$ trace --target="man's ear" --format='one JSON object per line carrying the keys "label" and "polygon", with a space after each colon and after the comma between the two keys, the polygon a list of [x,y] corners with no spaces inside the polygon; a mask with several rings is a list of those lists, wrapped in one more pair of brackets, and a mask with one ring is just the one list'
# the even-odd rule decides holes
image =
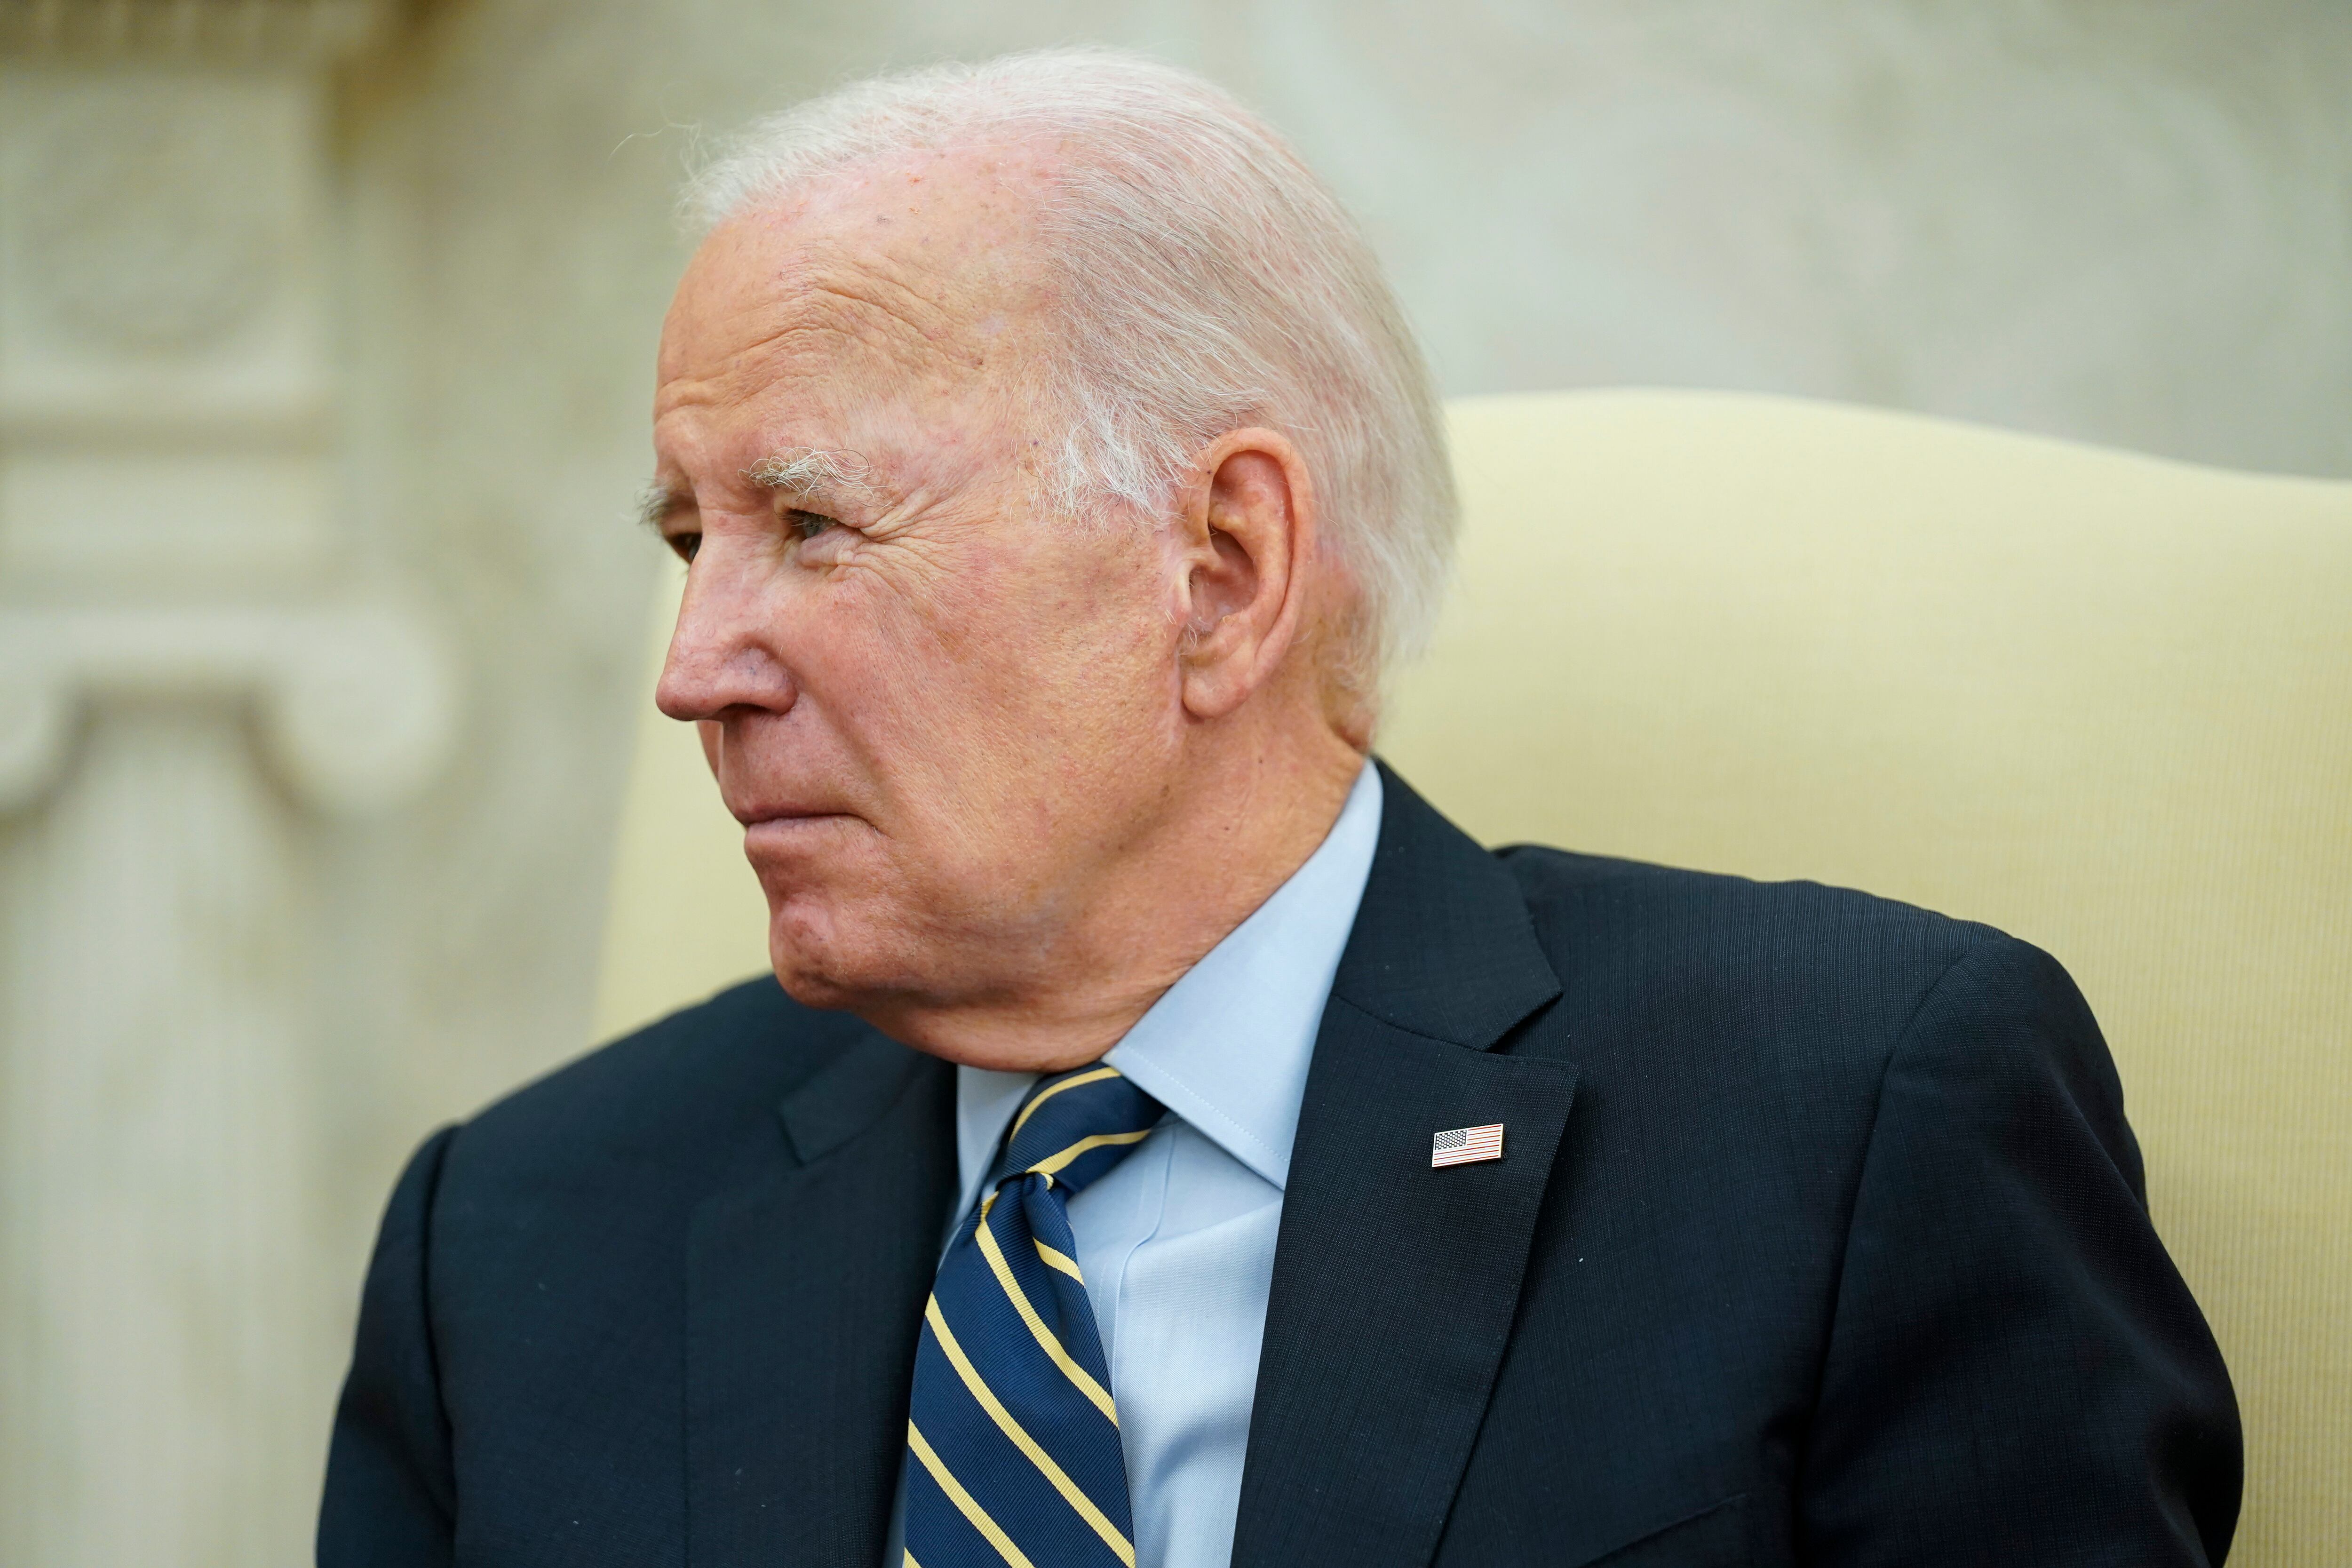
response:
{"label": "man's ear", "polygon": [[1255,427],[1226,434],[1204,451],[1184,494],[1179,529],[1184,639],[1181,653],[1181,698],[1188,712],[1200,719],[1218,719],[1234,711],[1271,679],[1297,639],[1316,522],[1313,489],[1305,464],[1294,445],[1279,433]]}

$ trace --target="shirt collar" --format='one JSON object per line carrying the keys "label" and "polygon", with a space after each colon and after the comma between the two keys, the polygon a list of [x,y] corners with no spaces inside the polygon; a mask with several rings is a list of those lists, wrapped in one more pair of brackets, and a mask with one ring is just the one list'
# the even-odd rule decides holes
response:
{"label": "shirt collar", "polygon": [[[1281,887],[1169,989],[1104,1058],[1176,1115],[1277,1189],[1285,1186],[1309,1063],[1325,1005],[1370,874],[1381,819],[1382,788],[1377,767],[1366,763],[1325,841]],[[976,1200],[1005,1127],[1035,1075],[958,1068],[958,1138],[963,1214]]]}

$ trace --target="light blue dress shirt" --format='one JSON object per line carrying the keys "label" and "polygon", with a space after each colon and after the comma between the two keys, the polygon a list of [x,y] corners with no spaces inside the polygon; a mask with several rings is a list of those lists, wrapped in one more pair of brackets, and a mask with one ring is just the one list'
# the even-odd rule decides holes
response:
{"label": "light blue dress shirt", "polygon": [[[1138,1568],[1224,1568],[1229,1563],[1285,1184],[1315,1037],[1373,860],[1382,805],[1379,772],[1367,763],[1325,841],[1286,882],[1162,995],[1104,1058],[1167,1107],[1170,1115],[1120,1163],[1068,1204],[1077,1254],[1109,1366],[1132,1501]],[[959,1216],[976,1204],[1007,1124],[1035,1076],[958,1068]],[[899,1564],[903,1485],[887,1563]]]}

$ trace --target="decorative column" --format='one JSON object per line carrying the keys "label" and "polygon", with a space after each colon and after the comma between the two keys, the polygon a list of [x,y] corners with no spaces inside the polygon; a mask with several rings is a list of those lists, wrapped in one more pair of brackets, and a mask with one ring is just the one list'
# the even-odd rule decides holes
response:
{"label": "decorative column", "polygon": [[310,861],[341,818],[395,805],[435,776],[453,731],[456,672],[428,618],[338,525],[334,199],[326,143],[327,71],[379,29],[373,5],[278,0],[0,0],[0,1561],[13,1568],[163,1568],[303,1562],[345,1314],[314,1254],[322,1125]]}

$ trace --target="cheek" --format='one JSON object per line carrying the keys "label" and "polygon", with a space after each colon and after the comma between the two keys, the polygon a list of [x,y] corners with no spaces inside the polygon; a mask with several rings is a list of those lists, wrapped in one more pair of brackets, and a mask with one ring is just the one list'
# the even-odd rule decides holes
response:
{"label": "cheek", "polygon": [[807,605],[804,692],[889,802],[893,837],[936,866],[1036,857],[1042,835],[1086,837],[1133,792],[1157,790],[1160,765],[1180,735],[1171,625],[1149,565],[1085,541],[1050,541],[1037,552],[975,542],[947,568],[920,578],[856,568],[842,572]]}
{"label": "cheek", "polygon": [[1156,725],[1174,715],[1181,621],[1155,563],[1121,554],[1067,585],[1050,614],[1050,624],[1057,629],[1057,670],[1066,697],[1106,720],[1116,715],[1122,723],[1146,718]]}
{"label": "cheek", "polygon": [[1155,697],[1153,672],[1170,660],[1170,632],[1152,584],[1124,556],[1093,560],[1093,542],[1071,540],[1061,547],[1074,553],[989,563],[971,582],[970,615],[942,630],[942,645],[993,692],[1003,711],[1030,715],[1029,738],[1043,742],[1080,738],[1127,722]]}
{"label": "cheek", "polygon": [[898,865],[898,875],[928,879],[973,852],[976,827],[1003,798],[997,746],[1006,736],[1040,721],[1016,706],[1024,695],[1017,658],[1006,658],[1009,631],[994,618],[995,604],[986,594],[928,595],[919,584],[865,567],[849,567],[809,589],[797,606],[792,659],[800,684],[800,709],[787,728],[800,754],[835,773],[880,837],[861,846],[832,845],[829,861],[856,849],[855,860],[877,854]]}
{"label": "cheek", "polygon": [[1087,857],[1126,836],[1122,822],[1148,809],[1177,758],[1183,736],[1174,653],[1175,633],[1150,584],[1115,561],[1047,584],[1002,626],[996,646],[986,658],[1003,723],[989,739],[998,748],[1007,825],[1030,847],[1050,841]]}

